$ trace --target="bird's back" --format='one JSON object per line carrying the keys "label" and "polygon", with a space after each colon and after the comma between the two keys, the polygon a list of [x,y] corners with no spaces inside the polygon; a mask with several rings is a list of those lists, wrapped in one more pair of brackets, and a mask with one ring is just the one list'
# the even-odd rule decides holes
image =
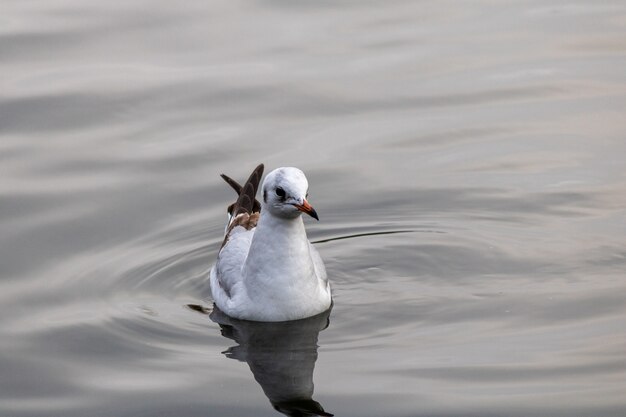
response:
{"label": "bird's back", "polygon": [[239,292],[242,285],[242,268],[248,253],[260,212],[260,204],[255,198],[265,166],[261,163],[253,171],[243,186],[224,174],[220,175],[238,194],[237,200],[228,207],[229,220],[222,245],[219,252],[217,261],[210,273],[210,284],[214,300],[220,308],[227,309],[227,305],[233,303],[232,298]]}

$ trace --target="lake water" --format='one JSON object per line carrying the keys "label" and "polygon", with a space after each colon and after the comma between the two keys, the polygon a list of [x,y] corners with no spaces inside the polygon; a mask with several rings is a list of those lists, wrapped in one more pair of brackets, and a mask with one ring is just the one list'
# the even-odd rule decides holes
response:
{"label": "lake water", "polygon": [[[3,1],[0,18],[0,416],[272,416],[325,411],[340,416],[625,416],[626,402],[626,3],[618,1],[236,1]],[[242,181],[260,161],[269,169],[294,165],[307,172],[311,200],[322,220],[305,219],[308,233],[325,260],[336,302],[330,315],[290,324],[256,325],[195,311],[186,305],[212,306],[206,277],[220,245],[232,192],[219,176],[222,172]]]}

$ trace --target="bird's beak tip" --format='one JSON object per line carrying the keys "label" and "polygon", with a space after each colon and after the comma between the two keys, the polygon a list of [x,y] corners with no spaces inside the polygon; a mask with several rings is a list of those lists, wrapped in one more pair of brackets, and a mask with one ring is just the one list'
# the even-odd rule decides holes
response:
{"label": "bird's beak tip", "polygon": [[298,205],[295,205],[296,208],[302,212],[303,212],[309,215],[319,221],[319,217],[315,209],[310,205],[306,199],[304,199],[302,204]]}

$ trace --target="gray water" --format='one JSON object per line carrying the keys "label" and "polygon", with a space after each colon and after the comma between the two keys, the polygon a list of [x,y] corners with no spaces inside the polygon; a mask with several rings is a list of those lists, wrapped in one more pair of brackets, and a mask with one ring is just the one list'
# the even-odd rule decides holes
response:
{"label": "gray water", "polygon": [[[619,1],[227,1],[2,1],[0,18],[0,416],[275,416],[302,408],[350,416],[625,416],[626,408],[626,3]],[[308,233],[325,260],[336,302],[330,315],[295,324],[255,325],[189,309],[188,304],[212,307],[206,276],[221,243],[227,207],[235,195],[219,177],[222,172],[242,181],[260,161],[269,169],[294,165],[307,172],[311,200],[322,220],[305,219]]]}

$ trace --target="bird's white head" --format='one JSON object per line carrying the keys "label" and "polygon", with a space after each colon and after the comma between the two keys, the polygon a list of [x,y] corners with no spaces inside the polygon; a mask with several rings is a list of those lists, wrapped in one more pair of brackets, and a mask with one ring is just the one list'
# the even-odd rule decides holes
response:
{"label": "bird's white head", "polygon": [[303,172],[297,168],[291,167],[282,167],[274,170],[267,175],[263,182],[262,189],[262,196],[263,200],[262,207],[276,217],[287,219],[295,219],[303,212],[308,214],[319,221],[318,215],[315,210],[307,201],[308,191],[308,182]]}

